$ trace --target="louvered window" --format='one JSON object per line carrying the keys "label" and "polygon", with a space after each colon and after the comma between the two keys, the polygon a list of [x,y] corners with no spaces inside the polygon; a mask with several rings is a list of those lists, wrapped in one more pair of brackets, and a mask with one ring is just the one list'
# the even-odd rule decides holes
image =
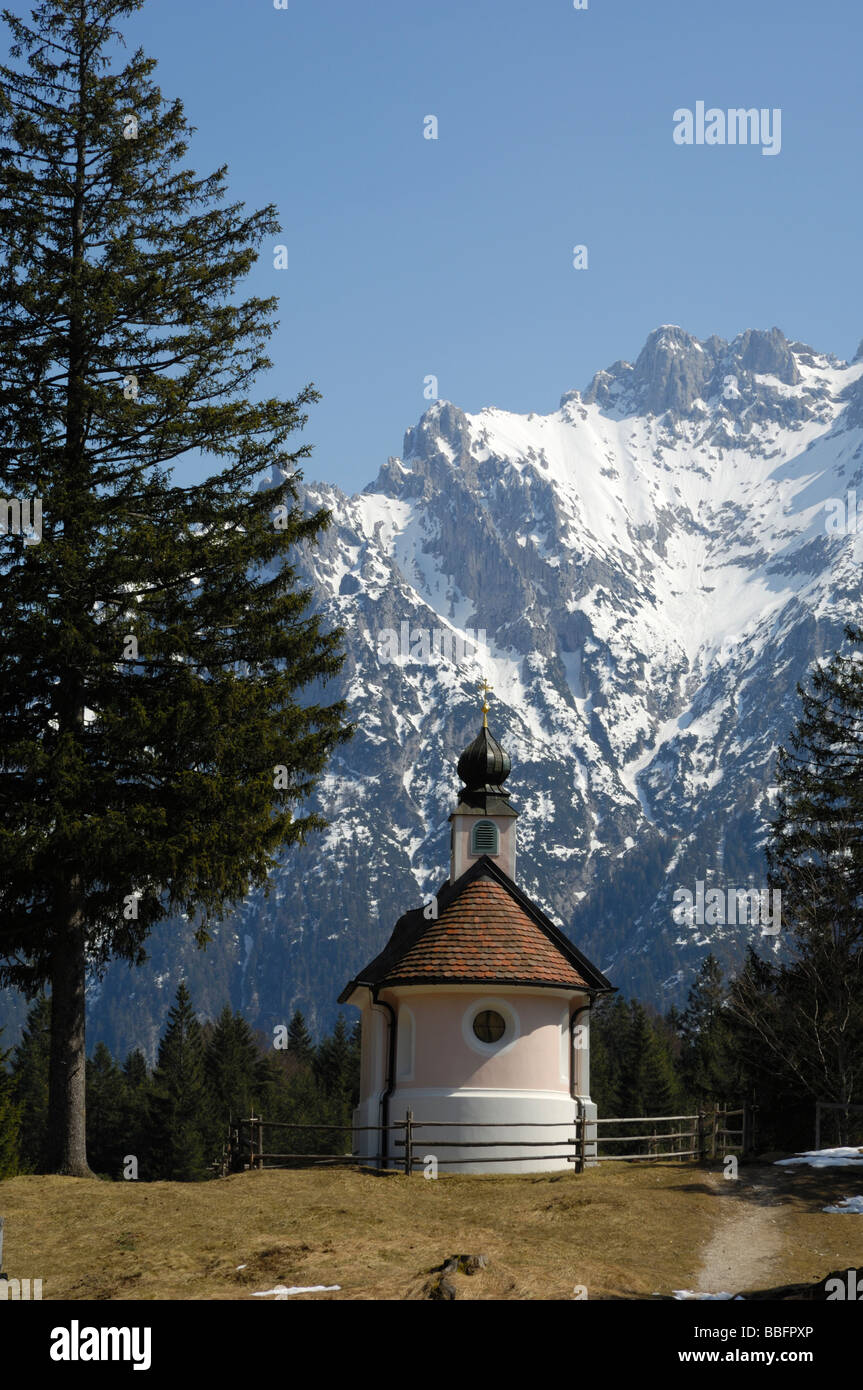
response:
{"label": "louvered window", "polygon": [[489,855],[493,856],[499,854],[499,834],[498,827],[490,820],[480,820],[473,825],[471,839],[471,854],[476,855]]}

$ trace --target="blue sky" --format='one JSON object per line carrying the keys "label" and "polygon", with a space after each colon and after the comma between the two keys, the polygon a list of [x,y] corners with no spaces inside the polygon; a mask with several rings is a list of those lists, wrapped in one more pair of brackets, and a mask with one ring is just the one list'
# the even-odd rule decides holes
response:
{"label": "blue sky", "polygon": [[[424,380],[434,373],[442,396],[471,411],[490,404],[522,412],[554,410],[561,395],[619,357],[634,360],[651,328],[672,321],[701,337],[771,326],[849,359],[863,336],[860,270],[863,7],[858,0],[655,0],[592,0],[578,12],[568,0],[293,0],[281,11],[269,0],[150,0],[125,30],[160,62],[157,77],[165,97],[181,96],[196,134],[190,161],[199,172],[227,161],[232,195],[256,206],[274,201],[282,214],[289,269],[275,270],[270,247],[248,283],[256,293],[279,293],[281,327],[271,346],[275,369],[262,388],[289,395],[310,379],[324,395],[305,431],[316,452],[304,471],[353,491],[365,485],[426,407]],[[782,148],[773,158],[756,146],[677,146],[673,139],[673,112],[702,100],[709,106],[782,109]],[[575,244],[588,247],[588,270],[571,265]],[[438,140],[422,138],[427,114],[438,119]]]}

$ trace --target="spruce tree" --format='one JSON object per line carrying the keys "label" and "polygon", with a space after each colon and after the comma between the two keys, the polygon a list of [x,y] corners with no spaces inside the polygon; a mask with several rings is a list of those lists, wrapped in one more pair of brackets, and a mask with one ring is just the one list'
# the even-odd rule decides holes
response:
{"label": "spruce tree", "polygon": [[[324,1038],[317,1050],[314,1062],[314,1074],[322,1104],[322,1113],[329,1124],[343,1126],[350,1125],[352,1108],[351,1097],[355,1082],[355,1050],[348,1032],[344,1015],[340,1011],[331,1035]],[[323,1134],[321,1152],[344,1153],[349,1147],[349,1134],[346,1127],[342,1132]]]}
{"label": "spruce tree", "polygon": [[[248,214],[241,204],[225,202],[226,169],[200,177],[184,164],[189,130],[180,101],[166,102],[151,77],[156,64],[139,50],[121,68],[115,20],[138,12],[144,0],[42,0],[28,22],[5,11],[16,66],[0,66],[0,495],[33,506],[31,535],[0,534],[0,916],[0,981],[34,993],[47,983],[53,996],[49,1164],[56,1171],[85,1176],[85,983],[116,956],[141,965],[148,932],[168,915],[205,943],[211,924],[267,878],[281,851],[324,823],[314,814],[297,815],[334,747],[347,736],[342,702],[321,706],[306,698],[341,667],[340,631],[325,633],[297,581],[296,550],[317,540],[329,520],[326,510],[304,513],[296,486],[308,447],[287,447],[317,393],[308,385],[292,399],[249,399],[256,375],[272,366],[265,347],[274,326],[275,298],[239,300],[238,286],[279,224],[273,206]],[[195,487],[172,484],[172,464],[196,457],[207,477]]]}
{"label": "spruce tree", "polygon": [[736,1077],[728,1047],[728,1015],[724,1008],[726,995],[721,967],[711,952],[703,961],[689,991],[686,1009],[674,1021],[683,1044],[681,1063],[683,1082],[689,1094],[700,1102],[730,1100],[736,1093]]}
{"label": "spruce tree", "polygon": [[297,1061],[301,1063],[310,1063],[314,1056],[314,1046],[311,1036],[308,1031],[303,1014],[297,1009],[291,1018],[288,1028],[288,1052]]}
{"label": "spruce tree", "polygon": [[[628,1117],[646,1116],[655,1117],[673,1113],[678,1099],[678,1088],[671,1059],[669,1044],[664,1032],[653,1022],[642,1005],[634,1000],[629,1003],[629,1027],[624,1046],[620,1084],[622,1114]],[[642,1124],[626,1126],[634,1134],[651,1134],[658,1128],[651,1119]],[[637,1144],[620,1145],[623,1151],[633,1153],[640,1151]]]}
{"label": "spruce tree", "polygon": [[349,1036],[349,1046],[347,1064],[347,1085],[346,1089],[351,1110],[359,1104],[360,1087],[361,1083],[362,1027],[361,1019],[357,1018],[354,1023]]}
{"label": "spruce tree", "polygon": [[169,1013],[165,1032],[160,1042],[157,1064],[152,1080],[150,1103],[149,1145],[146,1157],[146,1176],[165,1180],[194,1181],[207,1177],[207,1163],[215,1156],[210,1150],[213,1132],[213,1114],[206,1081],[204,1045],[201,1028],[195,1015],[187,987],[182,981],[177,990],[176,1000]]}
{"label": "spruce tree", "polygon": [[590,1013],[590,1074],[591,1096],[597,1104],[599,1116],[609,1118],[623,1116],[622,1073],[626,1042],[629,1031],[629,1011],[625,1000],[618,994],[612,1000],[602,998]]}
{"label": "spruce tree", "polygon": [[[273,1051],[266,1058],[268,1084],[263,1094],[261,1112],[265,1118],[295,1125],[327,1124],[332,1122],[329,1103],[318,1087],[311,1064],[298,1064],[287,1051]],[[297,1130],[280,1131],[279,1145],[285,1145],[284,1152],[302,1154],[333,1151],[322,1147],[325,1132],[319,1131],[307,1133]]]}
{"label": "spruce tree", "polygon": [[123,1072],[127,1090],[131,1095],[145,1091],[149,1076],[146,1059],[140,1049],[136,1049],[129,1053],[123,1065]]}
{"label": "spruce tree", "polygon": [[13,1051],[11,1071],[15,1098],[21,1112],[21,1133],[20,1146],[22,1166],[29,1171],[39,1171],[44,1165],[47,1143],[49,1084],[51,1003],[41,995],[32,1005],[27,1016],[20,1041]]}
{"label": "spruce tree", "polygon": [[323,1093],[328,1096],[338,1095],[340,1097],[347,1093],[350,1081],[348,1073],[351,1054],[351,1047],[344,1016],[340,1011],[332,1034],[324,1038],[317,1050],[314,1063],[315,1076]]}
{"label": "spruce tree", "polygon": [[840,651],[813,672],[810,688],[797,687],[803,710],[777,763],[778,796],[768,847],[771,889],[781,892],[782,941],[788,957],[775,974],[773,991],[764,993],[762,976],[751,968],[742,974],[730,1001],[738,1022],[756,1041],[784,1088],[811,1102],[818,1098],[846,1105],[863,1097],[863,630],[846,628],[850,651]]}
{"label": "spruce tree", "polygon": [[679,1094],[668,1043],[661,1028],[655,1024],[650,1029],[642,1073],[642,1103],[647,1114],[660,1117],[675,1112]]}
{"label": "spruce tree", "polygon": [[146,1058],[140,1050],[136,1049],[129,1053],[123,1065],[123,1131],[124,1137],[122,1162],[130,1155],[141,1156],[146,1149],[149,1118],[148,1106],[150,1078]]}
{"label": "spruce tree", "polygon": [[126,1089],[123,1075],[104,1042],[100,1041],[87,1065],[87,1140],[89,1157],[95,1172],[115,1178],[119,1176],[125,1154],[129,1151],[125,1109]]}
{"label": "spruce tree", "polygon": [[261,1109],[261,1101],[268,1082],[268,1074],[264,1058],[248,1023],[242,1015],[233,1012],[227,1004],[220,1014],[207,1042],[205,1052],[205,1072],[210,1099],[217,1122],[219,1139],[225,1136],[230,1121],[248,1117],[255,1103]]}

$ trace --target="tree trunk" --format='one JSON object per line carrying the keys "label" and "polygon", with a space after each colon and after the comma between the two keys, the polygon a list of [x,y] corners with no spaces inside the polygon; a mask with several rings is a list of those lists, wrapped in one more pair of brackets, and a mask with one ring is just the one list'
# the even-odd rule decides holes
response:
{"label": "tree trunk", "polygon": [[76,915],[57,944],[53,953],[51,983],[51,1046],[50,1051],[47,1171],[75,1177],[94,1177],[87,1163],[85,1093],[86,1067],[85,1038],[85,961],[84,934]]}

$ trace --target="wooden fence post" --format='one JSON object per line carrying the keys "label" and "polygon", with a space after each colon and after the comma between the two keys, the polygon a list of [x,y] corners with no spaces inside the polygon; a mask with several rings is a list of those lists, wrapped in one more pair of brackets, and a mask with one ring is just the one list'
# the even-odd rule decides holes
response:
{"label": "wooden fence post", "polygon": [[577,1112],[575,1122],[575,1157],[574,1172],[583,1174],[586,1164],[586,1145],[587,1141],[586,1130],[586,1113],[584,1100],[577,1098]]}
{"label": "wooden fence post", "polygon": [[727,1128],[727,1107],[719,1108],[719,1102],[715,1102],[715,1118],[714,1123],[716,1156],[720,1158],[724,1157],[728,1141]]}
{"label": "wooden fence post", "polygon": [[258,1157],[258,1170],[263,1172],[264,1162],[263,1158],[264,1150],[264,1141],[263,1120],[259,1116],[258,1123],[258,1138],[259,1142]]}
{"label": "wooden fence post", "polygon": [[821,1146],[821,1102],[816,1100],[815,1107],[815,1151],[819,1150]]}
{"label": "wooden fence post", "polygon": [[412,1110],[408,1109],[406,1112],[405,1133],[405,1150],[404,1171],[407,1176],[412,1176],[413,1160],[412,1133]]}

